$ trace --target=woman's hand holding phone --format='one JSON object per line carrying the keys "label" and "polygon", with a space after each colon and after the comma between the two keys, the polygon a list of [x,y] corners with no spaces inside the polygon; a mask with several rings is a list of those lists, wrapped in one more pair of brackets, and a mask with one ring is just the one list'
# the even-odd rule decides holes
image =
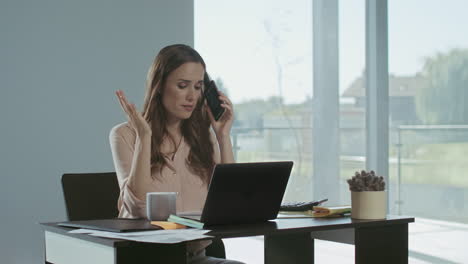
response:
{"label": "woman's hand holding phone", "polygon": [[218,97],[221,102],[221,106],[224,110],[224,111],[217,121],[215,119],[210,107],[207,107],[208,114],[213,128],[218,140],[220,140],[225,137],[230,136],[230,132],[234,119],[234,114],[233,107],[232,103],[226,95],[219,91],[217,91],[219,95]]}
{"label": "woman's hand holding phone", "polygon": [[128,119],[128,122],[132,128],[136,131],[137,135],[141,138],[145,136],[150,136],[151,134],[151,129],[147,121],[145,120],[140,112],[138,112],[134,104],[129,103],[124,94],[123,91],[119,90],[117,92],[116,90],[116,95],[123,110],[126,114]]}
{"label": "woman's hand holding phone", "polygon": [[204,90],[204,96],[206,99],[208,105],[215,120],[216,121],[218,121],[220,117],[221,117],[225,110],[221,105],[222,101],[219,98],[220,94],[218,92],[217,86],[213,80],[212,80],[207,83],[207,84]]}

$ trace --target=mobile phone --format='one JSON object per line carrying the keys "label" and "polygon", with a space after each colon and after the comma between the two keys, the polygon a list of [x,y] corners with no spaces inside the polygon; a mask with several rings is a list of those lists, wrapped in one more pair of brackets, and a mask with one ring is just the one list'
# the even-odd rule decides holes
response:
{"label": "mobile phone", "polygon": [[213,115],[215,120],[218,121],[220,117],[221,117],[225,110],[221,105],[221,100],[219,99],[219,95],[218,90],[214,81],[212,79],[205,88],[204,93],[205,98],[210,109]]}

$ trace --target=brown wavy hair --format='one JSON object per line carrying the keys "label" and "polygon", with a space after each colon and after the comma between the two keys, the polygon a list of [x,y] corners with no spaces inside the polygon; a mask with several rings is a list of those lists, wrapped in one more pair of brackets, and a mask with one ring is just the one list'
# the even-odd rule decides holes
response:
{"label": "brown wavy hair", "polygon": [[[143,116],[150,126],[152,130],[151,151],[151,169],[157,169],[161,171],[167,164],[161,151],[163,140],[166,137],[170,138],[175,146],[176,145],[174,141],[167,131],[167,124],[166,111],[162,103],[162,97],[167,78],[170,73],[185,63],[190,62],[201,63],[205,71],[205,79],[206,77],[206,65],[199,53],[189,46],[180,44],[163,47],[155,58],[148,72],[146,82],[146,91],[143,108]],[[190,147],[190,151],[186,163],[191,170],[205,183],[208,184],[210,180],[212,170],[214,166],[213,149],[213,144],[210,138],[210,122],[208,117],[204,108],[204,97],[201,95],[190,118],[181,121],[181,132],[184,139]]]}

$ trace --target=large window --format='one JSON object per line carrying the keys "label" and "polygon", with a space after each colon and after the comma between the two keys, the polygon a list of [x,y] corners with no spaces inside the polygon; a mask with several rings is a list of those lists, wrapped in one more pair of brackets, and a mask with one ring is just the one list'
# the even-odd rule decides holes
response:
{"label": "large window", "polygon": [[312,198],[311,187],[312,172],[311,141],[312,58],[311,2],[306,0],[296,1],[293,6],[283,1],[268,1],[196,1],[195,10],[195,45],[206,61],[208,73],[228,95],[234,103],[236,118],[232,134],[235,150],[236,161],[241,162],[283,160],[293,160],[294,164],[292,176],[286,194],[286,200],[306,200]]}
{"label": "large window", "polygon": [[466,237],[468,228],[468,43],[468,35],[463,33],[468,21],[466,13],[468,2],[462,0],[430,1],[414,0],[410,1],[392,0],[389,4],[389,48],[390,136],[390,176],[394,186],[391,197],[391,212],[395,214],[414,215],[421,224],[421,229],[414,229],[410,237],[411,255],[424,259],[431,263],[467,263],[468,255],[464,246],[468,241]]}
{"label": "large window", "polygon": [[[310,1],[221,1],[195,1],[195,46],[206,60],[209,73],[234,102],[236,119],[232,134],[237,162],[284,160],[293,160],[295,165],[284,200],[291,201],[330,198],[330,204],[350,204],[350,194],[345,180],[361,169],[369,168],[370,155],[380,154],[380,163],[388,163],[389,214],[416,216],[416,223],[410,225],[410,263],[463,263],[468,261],[468,252],[462,248],[468,241],[468,105],[468,34],[464,34],[464,26],[468,24],[466,13],[468,2],[460,0],[438,1],[394,0],[382,5],[388,14],[388,45],[388,83],[389,97],[385,99],[388,104],[389,147],[372,154],[366,145],[370,136],[366,121],[367,104],[370,99],[366,94],[366,29],[373,20],[366,20],[366,9],[371,0],[333,1],[320,0]],[[336,255],[342,249],[328,251],[326,258],[321,255],[325,250],[317,251],[317,258],[342,263],[352,263],[352,249],[344,250],[346,257]],[[337,245],[318,243],[318,248],[333,248]],[[382,32],[387,33],[387,26],[381,26]],[[440,241],[455,241],[449,245]]]}

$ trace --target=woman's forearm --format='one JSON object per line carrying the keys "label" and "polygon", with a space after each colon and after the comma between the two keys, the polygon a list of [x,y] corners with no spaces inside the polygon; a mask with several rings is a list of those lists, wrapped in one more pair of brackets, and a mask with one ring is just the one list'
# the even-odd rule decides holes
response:
{"label": "woman's forearm", "polygon": [[151,175],[151,136],[147,136],[141,137],[137,136],[136,138],[133,158],[130,173],[129,172],[128,186],[140,200],[146,200],[146,193],[151,191],[151,188],[150,188],[152,180]]}
{"label": "woman's forearm", "polygon": [[218,142],[220,149],[221,163],[235,163],[235,161],[233,153],[233,149],[231,140],[230,135],[225,135],[227,136],[220,137],[218,138]]}

